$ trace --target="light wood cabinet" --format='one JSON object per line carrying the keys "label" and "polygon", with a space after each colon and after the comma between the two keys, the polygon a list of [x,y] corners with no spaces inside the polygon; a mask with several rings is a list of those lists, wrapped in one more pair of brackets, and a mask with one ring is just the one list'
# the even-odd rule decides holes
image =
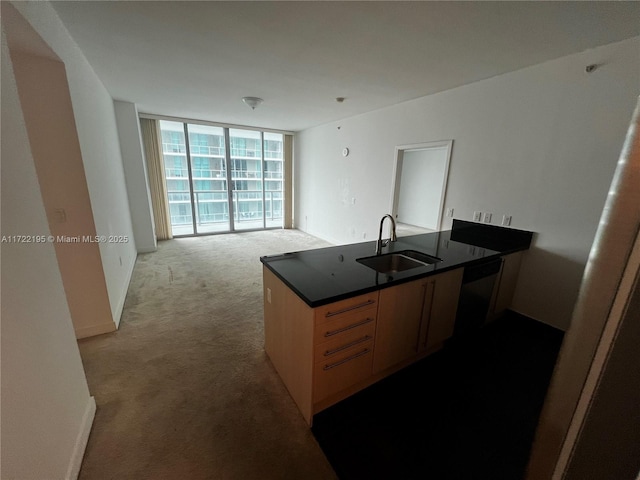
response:
{"label": "light wood cabinet", "polygon": [[411,357],[416,355],[418,350],[418,340],[421,324],[428,283],[425,278],[385,289],[380,291],[380,299],[373,369],[374,373],[378,373]]}
{"label": "light wood cabinet", "polygon": [[419,352],[430,351],[441,346],[445,340],[449,339],[453,335],[456,317],[458,301],[463,277],[463,269],[459,268],[429,278],[430,283],[427,289],[426,303],[430,300],[430,305],[425,303],[419,348]]}
{"label": "light wood cabinet", "polygon": [[311,308],[268,269],[264,266],[263,272],[265,350],[306,421],[311,425],[313,415],[330,405],[339,401],[367,385],[372,375],[374,341],[377,321],[378,291],[315,308]]}
{"label": "light wood cabinet", "polygon": [[375,375],[409,360],[415,360],[417,355],[424,352],[430,353],[453,334],[457,305],[463,272],[461,268],[381,290],[378,311],[378,324],[376,336],[373,371]]}
{"label": "light wood cabinet", "polygon": [[[310,307],[265,266],[263,270],[265,350],[305,419],[311,425],[314,414],[437,350],[453,334],[457,307],[464,269],[460,268],[315,308]],[[495,290],[492,304],[495,311],[509,305],[519,264],[519,258],[506,262],[501,273],[502,287]]]}
{"label": "light wood cabinet", "polygon": [[263,266],[264,317],[265,351],[306,421],[311,424],[313,412],[312,403],[314,317],[313,312],[301,299],[267,268]]}
{"label": "light wood cabinet", "polygon": [[318,403],[369,378],[372,374],[372,367],[378,303],[378,291],[374,293],[356,297],[324,306],[315,309],[313,402],[315,410]]}

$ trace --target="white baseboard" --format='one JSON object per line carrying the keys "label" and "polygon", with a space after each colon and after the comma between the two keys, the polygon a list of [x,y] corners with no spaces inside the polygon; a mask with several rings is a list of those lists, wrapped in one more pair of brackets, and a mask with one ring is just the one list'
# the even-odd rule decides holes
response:
{"label": "white baseboard", "polygon": [[116,331],[117,327],[113,321],[108,321],[108,322],[81,328],[75,330],[76,339],[80,339],[94,336],[112,332]]}
{"label": "white baseboard", "polygon": [[125,280],[122,285],[116,308],[112,313],[113,321],[85,327],[79,329],[75,329],[76,339],[80,339],[112,332],[118,329],[126,298],[129,286],[137,258],[137,253],[136,256],[127,269]]}
{"label": "white baseboard", "polygon": [[541,320],[532,316],[512,307],[509,307],[509,311],[510,310],[516,313],[532,319],[539,322],[549,326],[555,328],[564,332],[566,332],[566,331],[568,327],[562,327],[551,322]]}
{"label": "white baseboard", "polygon": [[121,292],[115,312],[113,312],[113,319],[115,324],[115,328],[118,329],[126,298],[129,286],[135,266],[137,258],[137,252],[136,255],[131,263],[127,272],[126,279],[122,286]]}
{"label": "white baseboard", "polygon": [[96,411],[96,404],[95,399],[92,395],[88,400],[82,422],[80,430],[77,437],[67,471],[66,480],[76,480],[78,477],[91,430]]}

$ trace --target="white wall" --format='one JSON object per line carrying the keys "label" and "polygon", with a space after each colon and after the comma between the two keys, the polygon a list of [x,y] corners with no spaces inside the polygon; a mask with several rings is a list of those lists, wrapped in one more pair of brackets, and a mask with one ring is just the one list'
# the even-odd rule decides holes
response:
{"label": "white wall", "polygon": [[[95,402],[89,393],[73,329],[54,249],[52,243],[3,243],[1,247],[1,309],[2,319],[1,352],[2,373],[1,382],[2,399],[1,422],[1,478],[31,480],[73,478],[77,475],[95,411]],[[1,198],[2,212],[1,235],[49,235],[49,229],[17,92],[16,84],[3,29],[2,38],[2,133]]]}
{"label": "white wall", "polygon": [[130,102],[120,101],[114,101],[114,105],[119,136],[129,202],[136,248],[138,253],[154,252],[157,248],[154,220],[151,202],[145,158],[141,138],[139,118],[136,105]]}
{"label": "white wall", "polygon": [[126,236],[130,241],[123,243],[100,243],[100,250],[114,323],[118,326],[131,274],[137,254],[135,245],[114,110],[113,100],[62,23],[49,2],[14,2],[15,7],[65,64],[81,150],[97,234],[105,236]]}
{"label": "white wall", "polygon": [[[390,211],[394,146],[454,139],[445,208],[455,208],[455,217],[470,220],[474,210],[493,213],[493,224],[499,224],[503,214],[513,215],[512,227],[536,232],[533,246],[523,263],[513,306],[517,311],[561,328],[567,327],[584,267],[640,87],[640,36],[444,92],[300,132],[296,142],[296,227],[334,243],[347,243],[375,239],[379,218]],[[594,72],[586,75],[585,66],[594,63],[602,65]],[[339,152],[348,146],[352,154],[345,158]],[[450,228],[450,219],[444,218],[442,229]]]}

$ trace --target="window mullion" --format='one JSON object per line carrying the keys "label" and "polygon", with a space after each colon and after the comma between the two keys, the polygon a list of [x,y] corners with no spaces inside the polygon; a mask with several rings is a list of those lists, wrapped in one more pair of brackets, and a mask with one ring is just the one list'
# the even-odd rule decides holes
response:
{"label": "window mullion", "polygon": [[229,128],[224,128],[225,146],[225,154],[226,172],[227,186],[229,217],[229,225],[231,233],[235,231],[235,227],[234,216],[235,210],[233,202],[233,191],[232,168],[231,154],[230,139]]}
{"label": "window mullion", "polygon": [[192,220],[193,229],[194,235],[198,233],[196,222],[195,192],[194,194],[195,187],[193,181],[191,162],[190,146],[188,134],[188,124],[184,123],[183,125],[185,140],[185,145],[187,165],[189,182],[190,190],[189,188],[191,202]]}
{"label": "window mullion", "polygon": [[[262,131],[260,132],[261,150],[261,160],[260,164],[261,172],[260,172],[262,191],[262,212],[263,228],[266,228],[266,209],[265,186],[265,177],[264,173],[265,161],[265,155],[264,132]],[[271,201],[271,209],[273,206]]]}

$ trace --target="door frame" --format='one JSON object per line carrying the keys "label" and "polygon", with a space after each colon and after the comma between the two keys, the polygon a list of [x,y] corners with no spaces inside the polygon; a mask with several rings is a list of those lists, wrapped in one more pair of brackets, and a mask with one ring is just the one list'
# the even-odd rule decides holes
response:
{"label": "door frame", "polygon": [[438,216],[435,230],[440,230],[443,214],[444,204],[448,182],[449,170],[453,144],[453,139],[446,140],[427,142],[415,144],[400,145],[395,147],[395,158],[392,179],[392,185],[390,209],[393,218],[397,219],[402,171],[403,160],[405,151],[422,150],[440,148],[446,147],[445,172],[443,178],[441,189],[440,203],[438,211]]}

